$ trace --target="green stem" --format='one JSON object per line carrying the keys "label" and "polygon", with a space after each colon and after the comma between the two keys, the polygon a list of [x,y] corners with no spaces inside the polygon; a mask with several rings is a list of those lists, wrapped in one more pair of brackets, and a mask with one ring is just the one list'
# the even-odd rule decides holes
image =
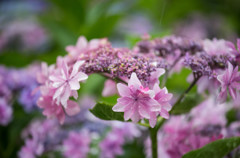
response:
{"label": "green stem", "polygon": [[108,79],[110,79],[118,83],[120,82],[126,84],[127,86],[128,83],[120,78],[119,77],[113,78],[110,77],[102,73],[99,74]]}
{"label": "green stem", "polygon": [[151,141],[152,156],[152,158],[158,158],[158,151],[157,136],[157,131],[158,131],[156,127],[154,128],[149,128],[150,135]]}
{"label": "green stem", "polygon": [[[157,144],[158,146],[157,141],[157,135],[158,131],[166,121],[167,120],[161,117],[160,118],[157,123],[157,125],[153,128],[149,128],[150,135],[151,141],[152,157],[152,158],[156,158],[158,157]],[[180,96],[174,105],[170,112],[170,114],[171,114],[175,106],[176,105],[182,101],[182,100],[185,96],[194,86],[198,80],[198,79],[199,78],[195,79],[194,80],[189,86]]]}
{"label": "green stem", "polygon": [[175,105],[179,104],[185,96],[194,86],[197,82],[199,78],[198,78],[194,79],[194,80],[184,92],[183,92],[175,103],[173,107],[170,112],[170,114],[171,114],[173,110],[174,110],[176,106]]}

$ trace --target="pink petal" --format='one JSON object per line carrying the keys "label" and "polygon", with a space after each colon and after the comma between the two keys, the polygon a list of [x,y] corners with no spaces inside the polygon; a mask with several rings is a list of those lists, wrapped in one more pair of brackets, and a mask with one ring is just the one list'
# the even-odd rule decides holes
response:
{"label": "pink petal", "polygon": [[229,81],[231,76],[233,72],[233,66],[229,61],[228,63],[228,71],[227,69],[228,74],[226,75],[227,77],[228,82]]}
{"label": "pink petal", "polygon": [[227,98],[227,91],[225,90],[226,91],[221,91],[218,97],[218,102],[221,103],[225,102]]}
{"label": "pink petal", "polygon": [[131,117],[132,122],[137,123],[140,119],[141,118],[138,112],[136,111],[134,111],[133,115]]}
{"label": "pink petal", "polygon": [[84,36],[80,36],[78,39],[78,40],[76,45],[78,49],[82,49],[86,48],[88,44],[87,40]]}
{"label": "pink petal", "polygon": [[67,108],[65,108],[66,113],[70,116],[76,115],[76,114],[80,112],[80,108],[78,104],[76,102],[69,100],[68,100],[67,104]]}
{"label": "pink petal", "polygon": [[78,81],[76,80],[71,80],[69,83],[71,90],[79,90],[80,89],[80,85]]}
{"label": "pink petal", "polygon": [[131,94],[131,93],[128,86],[125,85],[121,83],[118,83],[117,86],[118,91],[120,96],[130,96]]}
{"label": "pink petal", "polygon": [[73,69],[71,73],[70,78],[74,77],[77,73],[79,69],[79,67],[85,62],[82,60],[80,61],[78,61],[74,64]]}
{"label": "pink petal", "polygon": [[148,119],[150,118],[150,112],[146,106],[141,104],[140,104],[138,108],[138,111],[141,116]]}
{"label": "pink petal", "polygon": [[102,96],[108,97],[106,96],[111,96],[117,93],[116,83],[113,81],[109,79],[110,80],[106,80],[104,84],[104,88],[102,92]]}
{"label": "pink petal", "polygon": [[66,86],[65,90],[62,95],[60,101],[61,99],[61,104],[64,105],[62,106],[66,108],[67,106],[67,102],[71,94],[70,86]]}
{"label": "pink petal", "polygon": [[61,71],[65,80],[66,79],[69,77],[69,73],[68,70],[69,72],[67,64],[63,59],[62,61],[62,65],[61,69],[62,67]]}
{"label": "pink petal", "polygon": [[74,98],[75,99],[79,98],[78,97],[78,92],[76,91],[72,91],[72,95]]}
{"label": "pink petal", "polygon": [[169,115],[168,111],[167,111],[163,109],[162,109],[160,113],[161,117],[166,118],[164,119],[169,119]]}
{"label": "pink petal", "polygon": [[88,75],[84,74],[86,73],[80,72],[79,73],[78,72],[74,78],[75,79],[77,79],[79,81],[83,81],[87,79],[88,79]]}
{"label": "pink petal", "polygon": [[116,112],[124,112],[125,108],[129,105],[128,104],[124,104],[118,103],[117,104],[113,106],[112,110]]}
{"label": "pink petal", "polygon": [[236,91],[237,90],[235,90],[231,87],[229,87],[229,92],[232,98],[235,100],[237,96]]}
{"label": "pink petal", "polygon": [[152,128],[154,128],[154,127],[156,124],[157,120],[157,116],[155,112],[152,112],[150,116],[149,123]]}
{"label": "pink petal", "polygon": [[135,105],[136,107],[135,103],[134,101],[134,104],[133,104],[127,107],[129,108],[125,109],[124,115],[124,119],[125,121],[130,119],[131,118],[133,114],[136,109]]}
{"label": "pink petal", "polygon": [[237,43],[238,51],[240,51],[240,39],[237,39]]}
{"label": "pink petal", "polygon": [[54,100],[60,96],[63,92],[64,88],[64,86],[62,86],[58,88],[54,94],[53,99]]}
{"label": "pink petal", "polygon": [[128,86],[133,86],[137,89],[142,85],[136,74],[137,73],[132,73],[130,79],[128,83]]}

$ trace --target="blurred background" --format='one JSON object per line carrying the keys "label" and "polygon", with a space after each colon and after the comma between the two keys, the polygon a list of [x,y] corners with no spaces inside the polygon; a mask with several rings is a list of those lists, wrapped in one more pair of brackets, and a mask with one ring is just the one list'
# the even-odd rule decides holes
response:
{"label": "blurred background", "polygon": [[67,45],[75,43],[80,35],[84,35],[89,39],[107,37],[116,46],[131,46],[139,37],[145,33],[149,33],[153,36],[162,36],[172,34],[184,36],[197,39],[202,38],[224,38],[228,40],[235,40],[240,32],[240,25],[239,21],[240,13],[240,2],[237,0],[184,0],[180,2],[176,0],[151,0],[147,1],[143,0],[71,0],[66,1],[52,0],[0,0],[0,63],[12,66],[23,66],[28,64],[35,60],[43,60],[53,64],[57,55],[61,55],[65,53],[64,49]]}
{"label": "blurred background", "polygon": [[[106,37],[112,42],[114,46],[129,47],[131,48],[144,34],[148,33],[154,37],[160,37],[173,34],[191,38],[196,40],[206,38],[223,38],[234,42],[240,34],[240,0],[147,0],[55,0],[0,0],[0,65],[13,69],[18,68],[23,68],[30,64],[42,61],[51,64],[55,62],[57,56],[66,54],[65,49],[66,45],[74,45],[80,35],[84,35],[89,40],[95,38],[101,38]],[[14,116],[10,124],[0,128],[0,157],[16,157],[18,151],[23,143],[20,137],[22,129],[36,116],[42,116],[39,112],[26,113],[23,106],[14,106]],[[85,87],[85,91],[96,91],[93,84],[91,87]],[[103,78],[98,79],[103,83]],[[17,144],[15,140],[19,140]],[[143,149],[139,146],[139,150]]]}

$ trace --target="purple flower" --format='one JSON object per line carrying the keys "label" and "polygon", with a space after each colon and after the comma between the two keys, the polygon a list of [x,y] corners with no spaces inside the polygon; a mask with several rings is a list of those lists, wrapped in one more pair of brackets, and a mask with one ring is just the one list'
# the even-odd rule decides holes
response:
{"label": "purple flower", "polygon": [[21,104],[26,112],[29,112],[37,108],[36,103],[40,95],[40,93],[38,92],[34,94],[32,93],[37,86],[35,85],[29,85],[32,87],[27,87],[21,90],[20,95],[18,100]]}
{"label": "purple flower", "polygon": [[64,155],[68,158],[86,158],[89,151],[89,147],[91,140],[90,136],[88,132],[89,131],[73,132],[74,131],[70,132],[68,138],[63,141],[63,145]]}
{"label": "purple flower", "polygon": [[227,42],[227,43],[228,48],[229,46],[230,52],[236,56],[236,60],[240,65],[240,39],[237,39],[237,49],[235,46],[232,42]]}
{"label": "purple flower", "polygon": [[109,132],[111,133],[108,133],[104,140],[101,143],[100,141],[100,146],[99,144],[101,151],[101,158],[114,158],[118,155],[124,154],[123,153],[122,147],[124,143],[124,141],[123,136],[118,133],[114,132]]}
{"label": "purple flower", "polygon": [[43,152],[44,148],[43,144],[41,144],[37,142],[35,141],[37,140],[31,139],[27,139],[24,146],[21,149],[18,154],[19,158],[34,158],[41,155]]}
{"label": "purple flower", "polygon": [[0,124],[5,126],[6,125],[11,121],[12,117],[12,112],[13,114],[12,110],[12,107],[8,105],[6,101],[2,98],[0,98]]}
{"label": "purple flower", "polygon": [[215,54],[215,56],[220,55],[227,55],[229,51],[227,50],[229,50],[227,44],[228,43],[224,40],[222,39],[218,39],[220,40],[213,38],[215,39],[211,40],[207,39],[203,41],[203,45],[204,49],[206,52],[207,53],[210,55],[214,56]]}
{"label": "purple flower", "polygon": [[76,98],[78,97],[77,94],[76,90],[80,89],[80,85],[79,82],[87,79],[88,77],[85,73],[81,72],[78,72],[79,68],[84,62],[85,61],[79,61],[74,64],[73,67],[71,74],[69,74],[69,68],[64,60],[63,61],[60,69],[60,73],[54,74],[49,77],[52,82],[52,86],[57,89],[53,97],[54,100],[57,99],[57,104],[61,104],[60,103],[65,107],[67,107],[67,102],[70,96],[72,95]]}
{"label": "purple flower", "polygon": [[237,91],[235,91],[240,89],[240,73],[238,71],[238,66],[237,66],[233,69],[232,63],[228,62],[228,69],[222,74],[217,76],[218,81],[221,83],[221,89],[220,93],[218,97],[220,103],[223,103],[227,98],[227,89],[229,92],[230,96],[234,99],[238,98],[237,97]]}
{"label": "purple flower", "polygon": [[143,118],[150,119],[151,115],[152,112],[156,111],[156,112],[161,110],[161,106],[157,101],[153,99],[154,93],[153,91],[143,87],[141,83],[134,72],[132,74],[127,86],[121,83],[117,84],[118,91],[121,97],[122,98],[118,98],[117,103],[113,108],[113,111],[120,112],[124,112],[124,119],[127,120],[131,119],[135,123],[139,121],[139,120]]}

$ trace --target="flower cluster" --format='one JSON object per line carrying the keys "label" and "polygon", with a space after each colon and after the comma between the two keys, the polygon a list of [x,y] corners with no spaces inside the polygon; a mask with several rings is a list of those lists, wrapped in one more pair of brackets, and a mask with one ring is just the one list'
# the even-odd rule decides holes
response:
{"label": "flower cluster", "polygon": [[[215,106],[216,104],[215,100],[211,97],[202,103],[192,110],[190,114],[186,115],[176,116],[172,116],[170,120],[164,125],[163,130],[159,131],[158,135],[159,135],[158,139],[159,149],[160,151],[158,157],[175,158],[179,158],[189,151],[197,149],[217,139],[220,139],[227,136],[226,129],[226,122],[225,114],[229,108],[221,105]],[[146,144],[146,153],[150,156],[149,146],[149,142],[147,140]]]}
{"label": "flower cluster", "polygon": [[169,117],[168,111],[171,109],[171,104],[170,106],[169,102],[172,97],[172,94],[168,94],[168,92],[166,88],[162,89],[160,89],[158,84],[155,84],[152,90],[151,90],[147,87],[143,87],[140,81],[137,77],[135,73],[133,73],[129,81],[127,86],[121,83],[117,84],[118,91],[121,97],[120,99],[119,97],[117,104],[113,107],[113,111],[122,112],[124,112],[124,119],[127,120],[131,119],[135,123],[139,121],[140,119],[144,118],[149,119],[150,126],[153,127],[155,126],[157,120],[157,116],[160,114],[162,117],[167,118]]}
{"label": "flower cluster", "polygon": [[[103,157],[115,157],[116,155],[120,155],[124,153],[122,149],[123,145],[127,142],[131,142],[135,138],[140,136],[140,131],[135,125],[130,123],[114,122],[103,121],[96,118],[86,109],[92,108],[89,106],[92,102],[90,98],[79,101],[82,108],[82,110],[79,114],[73,117],[67,117],[65,126],[60,126],[57,120],[52,119],[40,120],[36,120],[32,121],[28,127],[23,131],[22,136],[25,142],[25,144],[21,149],[18,154],[20,158],[25,157],[31,158],[41,156],[49,156],[48,154],[54,152],[58,152],[65,157],[72,158],[80,157],[85,158],[89,155],[100,155]],[[68,128],[72,126],[74,123],[74,128]],[[100,138],[107,135],[104,139]],[[77,125],[76,123],[71,120],[77,121]],[[83,120],[80,116],[85,118]]]}
{"label": "flower cluster", "polygon": [[37,83],[35,75],[39,71],[39,67],[36,65],[32,65],[28,67],[21,69],[8,68],[1,66],[0,67],[0,109],[1,125],[7,125],[10,120],[11,120],[12,114],[12,108],[11,104],[15,101],[17,100],[27,113],[37,108],[36,103],[37,100],[39,96],[39,93],[32,93],[38,86],[39,84]]}

